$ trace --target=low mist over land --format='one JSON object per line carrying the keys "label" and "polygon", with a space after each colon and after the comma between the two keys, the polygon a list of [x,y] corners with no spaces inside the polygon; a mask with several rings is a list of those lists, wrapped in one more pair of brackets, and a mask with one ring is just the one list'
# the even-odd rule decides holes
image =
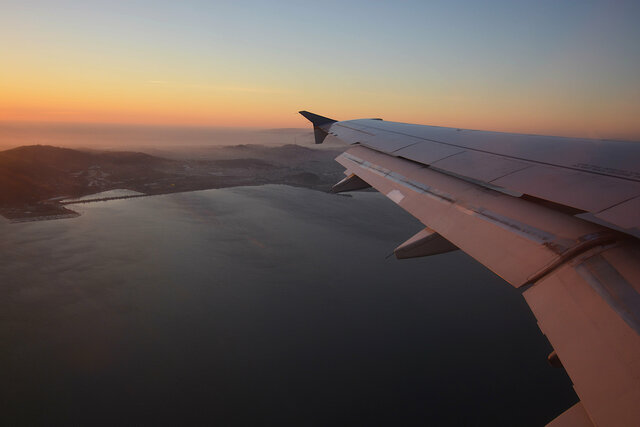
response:
{"label": "low mist over land", "polygon": [[[130,150],[143,151],[150,148],[217,146],[244,144],[283,145],[287,144],[314,145],[312,128],[297,128],[275,129],[209,127],[157,126],[116,124],[64,123],[0,122],[0,151],[26,145],[49,145],[72,148],[84,148]],[[325,144],[332,145],[330,140]]]}

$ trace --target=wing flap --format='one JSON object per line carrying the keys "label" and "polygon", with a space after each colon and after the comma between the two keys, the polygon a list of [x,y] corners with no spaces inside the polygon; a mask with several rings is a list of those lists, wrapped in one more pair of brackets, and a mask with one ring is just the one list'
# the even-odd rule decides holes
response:
{"label": "wing flap", "polygon": [[605,228],[560,213],[527,201],[509,196],[438,172],[409,161],[388,156],[364,147],[353,147],[337,158],[339,162],[452,243],[475,258],[516,287],[525,285],[572,253],[576,249],[590,243],[595,236],[607,235]]}
{"label": "wing flap", "polygon": [[[553,346],[574,384],[575,389],[596,425],[634,425],[640,418],[640,339],[637,329],[639,321],[633,318],[625,320],[633,311],[621,293],[629,293],[638,295],[634,289],[640,276],[640,265],[630,264],[625,258],[638,249],[623,245],[594,248],[568,263],[524,292],[524,297],[538,320],[539,325]],[[626,276],[635,278],[635,283],[625,281],[619,270],[624,271]]]}

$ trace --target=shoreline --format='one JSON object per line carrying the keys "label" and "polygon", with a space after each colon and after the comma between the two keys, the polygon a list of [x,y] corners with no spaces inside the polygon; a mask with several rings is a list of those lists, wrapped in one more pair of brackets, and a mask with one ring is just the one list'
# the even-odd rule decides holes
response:
{"label": "shoreline", "polygon": [[[328,192],[328,191],[313,187],[300,185],[295,185],[284,183],[257,183],[253,184],[233,185],[200,189],[195,189],[145,194],[134,194],[130,195],[106,197],[91,199],[66,201],[62,200],[56,203],[61,207],[67,210],[67,213],[58,213],[50,215],[46,215],[19,217],[9,218],[0,214],[5,219],[11,224],[18,223],[32,222],[74,218],[80,216],[81,214],[66,207],[67,205],[92,203],[145,197],[157,196],[182,193],[223,189],[229,188],[250,187],[269,185],[281,185],[299,188],[303,188],[314,191]],[[341,196],[349,196],[344,194],[335,194]]]}
{"label": "shoreline", "polygon": [[10,224],[19,223],[31,222],[52,220],[74,218],[79,216],[82,214],[72,211],[72,213],[58,214],[54,215],[50,215],[31,217],[15,218],[9,219],[7,218]]}

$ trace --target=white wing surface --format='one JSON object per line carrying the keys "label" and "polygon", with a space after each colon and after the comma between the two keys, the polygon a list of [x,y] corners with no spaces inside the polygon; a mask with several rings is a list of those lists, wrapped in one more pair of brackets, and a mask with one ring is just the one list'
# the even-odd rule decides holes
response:
{"label": "white wing surface", "polygon": [[581,401],[554,420],[551,426],[584,425],[623,426],[640,425],[640,240],[640,143],[581,139],[477,131],[389,122],[376,119],[337,121],[303,111],[302,115],[313,122],[317,144],[330,134],[352,146],[336,159],[346,168],[348,177],[334,187],[334,192],[356,190],[370,185],[421,221],[426,228],[395,250],[398,258],[430,255],[460,248],[514,286],[521,289],[541,328],[570,377]]}

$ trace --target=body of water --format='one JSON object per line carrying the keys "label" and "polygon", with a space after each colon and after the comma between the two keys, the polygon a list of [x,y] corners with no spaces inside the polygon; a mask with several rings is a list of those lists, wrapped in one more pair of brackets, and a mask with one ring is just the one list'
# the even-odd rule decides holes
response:
{"label": "body of water", "polygon": [[1,406],[2,424],[94,424],[321,425],[542,425],[577,401],[565,372],[547,366],[546,357],[551,350],[519,292],[461,252],[405,261],[385,258],[394,247],[421,229],[421,224],[378,193],[356,193],[351,198],[284,186],[273,185],[204,191],[75,205],[80,218],[19,224],[0,223],[0,344]]}

